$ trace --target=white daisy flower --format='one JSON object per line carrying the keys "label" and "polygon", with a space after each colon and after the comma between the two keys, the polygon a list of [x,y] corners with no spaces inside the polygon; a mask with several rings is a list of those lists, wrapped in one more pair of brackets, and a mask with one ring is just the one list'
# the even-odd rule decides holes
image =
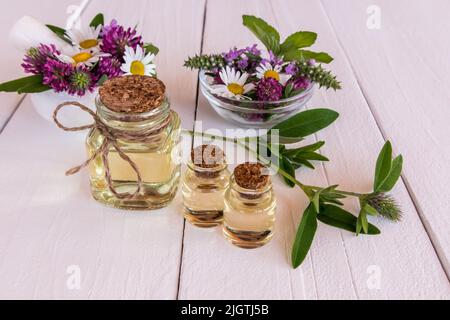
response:
{"label": "white daisy flower", "polygon": [[220,84],[212,86],[212,91],[216,94],[225,97],[229,98],[246,99],[251,99],[244,95],[255,88],[254,84],[250,83],[246,84],[249,74],[245,72],[242,73],[228,66],[226,68],[221,70],[219,73],[221,79],[224,84]]}
{"label": "white daisy flower", "polygon": [[261,79],[266,78],[272,78],[276,80],[282,84],[284,86],[291,77],[292,76],[284,73],[281,73],[282,69],[282,66],[278,65],[277,64],[274,68],[271,63],[267,62],[263,63],[261,63],[256,69],[256,74],[257,78]]}
{"label": "white daisy flower", "polygon": [[88,67],[91,67],[98,62],[101,57],[109,56],[109,54],[100,52],[101,51],[93,47],[89,50],[81,50],[76,47],[70,47],[65,49],[63,53],[58,57],[61,61],[72,64],[73,66],[84,65]]}
{"label": "white daisy flower", "polygon": [[121,70],[127,75],[143,75],[152,76],[156,75],[156,66],[153,62],[155,55],[150,53],[146,55],[142,47],[138,46],[135,51],[130,47],[125,47],[125,54],[124,58],[125,62],[121,67]]}
{"label": "white daisy flower", "polygon": [[84,28],[80,29],[72,29],[67,31],[67,34],[72,41],[73,45],[78,47],[82,50],[88,50],[96,48],[100,45],[99,35],[102,28],[100,24],[97,28],[89,27]]}

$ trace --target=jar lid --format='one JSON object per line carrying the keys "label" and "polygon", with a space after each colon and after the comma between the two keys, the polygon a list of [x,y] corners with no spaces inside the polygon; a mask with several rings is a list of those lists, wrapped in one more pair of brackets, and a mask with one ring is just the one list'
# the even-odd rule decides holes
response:
{"label": "jar lid", "polygon": [[234,178],[237,185],[244,189],[253,190],[260,190],[266,187],[270,182],[270,178],[268,174],[268,168],[260,163],[253,163],[247,162],[237,166],[234,171]]}
{"label": "jar lid", "polygon": [[226,162],[225,155],[222,149],[217,146],[211,144],[205,145],[207,144],[194,148],[191,152],[191,158],[192,162],[196,167],[205,168],[215,168],[224,165]]}
{"label": "jar lid", "polygon": [[128,75],[107,80],[100,88],[99,91],[101,102],[109,109],[115,112],[124,113],[141,113],[148,112],[159,107],[165,98],[165,91],[166,89],[164,83],[158,79],[153,77],[136,75]]}

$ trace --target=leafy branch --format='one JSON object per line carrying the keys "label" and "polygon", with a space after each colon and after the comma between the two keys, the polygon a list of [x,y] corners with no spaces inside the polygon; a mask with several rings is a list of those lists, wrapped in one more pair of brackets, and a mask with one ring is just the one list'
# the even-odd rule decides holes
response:
{"label": "leafy branch", "polygon": [[[288,148],[287,145],[301,141],[306,137],[328,126],[336,120],[338,115],[335,111],[327,109],[313,109],[298,114],[270,129],[269,133],[278,130],[279,136],[279,144],[274,146],[268,138],[258,137],[258,149],[250,148],[249,142],[255,138],[231,138],[199,132],[184,131],[184,133],[195,136],[200,136],[227,141],[242,147],[255,156],[261,162],[269,166],[279,174],[288,185],[299,187],[309,199],[309,204],[305,210],[298,228],[292,250],[292,264],[294,268],[299,267],[306,257],[312,244],[317,228],[317,221],[338,228],[357,234],[374,235],[380,234],[380,230],[368,221],[368,216],[381,216],[393,221],[398,221],[401,216],[400,208],[393,197],[387,194],[394,187],[400,176],[402,167],[402,155],[392,160],[392,148],[389,141],[385,144],[378,157],[375,173],[373,192],[365,194],[338,189],[338,184],[324,187],[307,185],[295,178],[295,169],[301,166],[312,167],[312,160],[327,161],[327,158],[316,152],[325,142],[319,142],[298,148]],[[341,200],[349,197],[358,198],[361,208],[358,217],[345,210]],[[268,158],[267,151],[277,159],[276,164]],[[271,153],[277,146],[279,151]]]}

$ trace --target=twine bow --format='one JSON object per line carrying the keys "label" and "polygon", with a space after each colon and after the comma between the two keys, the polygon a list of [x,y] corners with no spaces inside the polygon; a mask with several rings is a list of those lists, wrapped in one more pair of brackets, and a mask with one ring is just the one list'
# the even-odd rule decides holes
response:
{"label": "twine bow", "polygon": [[[57,126],[63,130],[70,132],[81,131],[95,128],[103,135],[104,139],[101,146],[84,162],[80,165],[72,168],[65,172],[67,176],[73,175],[77,173],[86,166],[98,156],[101,155],[102,161],[104,166],[105,176],[109,189],[117,198],[127,200],[136,199],[143,188],[142,177],[136,163],[132,161],[128,155],[123,151],[118,144],[118,140],[121,139],[132,142],[148,142],[152,135],[159,132],[170,123],[170,116],[157,128],[146,128],[139,130],[128,131],[115,129],[110,127],[103,122],[98,115],[89,108],[84,105],[77,102],[66,102],[57,106],[53,114],[53,119]],[[110,145],[117,151],[118,155],[130,165],[136,174],[137,178],[137,190],[133,193],[118,193],[114,188],[108,161],[108,156],[110,149]],[[60,110],[67,106],[77,107],[83,111],[89,113],[94,120],[94,124],[76,127],[67,127],[60,123],[57,117]]]}

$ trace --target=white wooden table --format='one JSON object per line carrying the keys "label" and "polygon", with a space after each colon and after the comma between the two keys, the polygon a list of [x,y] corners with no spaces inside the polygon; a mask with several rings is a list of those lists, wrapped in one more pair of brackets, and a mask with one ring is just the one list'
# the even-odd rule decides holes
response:
{"label": "white wooden table", "polygon": [[[83,134],[66,134],[37,116],[27,97],[1,93],[0,123],[0,298],[127,299],[307,299],[450,298],[450,194],[448,190],[450,153],[450,59],[450,3],[446,0],[395,0],[324,0],[320,1],[298,0],[181,0],[159,1],[91,0],[81,16],[86,24],[97,12],[104,12],[108,20],[116,18],[123,24],[132,26],[137,23],[145,38],[160,46],[161,52],[157,59],[159,75],[167,84],[174,109],[180,113],[185,128],[192,128],[195,120],[202,120],[203,129],[234,127],[220,119],[197,93],[197,74],[182,67],[184,57],[200,52],[222,52],[234,45],[245,46],[256,41],[240,22],[243,13],[261,16],[280,30],[283,36],[300,29],[316,31],[319,35],[316,48],[331,53],[336,59],[330,66],[344,84],[340,92],[319,90],[308,107],[329,107],[341,112],[340,120],[313,138],[327,141],[323,151],[332,161],[318,166],[315,171],[300,169],[298,174],[304,182],[322,185],[338,183],[344,188],[369,191],[377,154],[386,139],[391,139],[395,153],[403,153],[405,161],[402,179],[393,192],[401,203],[404,213],[402,222],[394,224],[378,219],[373,220],[383,231],[378,237],[356,237],[349,233],[321,225],[309,256],[298,270],[293,270],[289,263],[291,246],[306,200],[299,190],[286,188],[277,179],[276,188],[279,201],[275,239],[265,247],[252,251],[235,248],[223,240],[220,230],[203,231],[186,224],[180,212],[180,196],[166,209],[148,213],[130,213],[103,207],[90,198],[86,172],[70,178],[64,176],[65,170],[86,157],[81,143]],[[1,14],[0,46],[1,82],[21,75],[20,57],[7,43],[7,33],[15,20],[26,14],[63,26],[67,17],[66,8],[77,1],[17,0]],[[367,22],[374,2],[380,10],[380,29],[367,28]],[[71,277],[79,272],[82,280],[79,289],[71,286]],[[347,208],[355,210],[357,203],[350,201]]]}

